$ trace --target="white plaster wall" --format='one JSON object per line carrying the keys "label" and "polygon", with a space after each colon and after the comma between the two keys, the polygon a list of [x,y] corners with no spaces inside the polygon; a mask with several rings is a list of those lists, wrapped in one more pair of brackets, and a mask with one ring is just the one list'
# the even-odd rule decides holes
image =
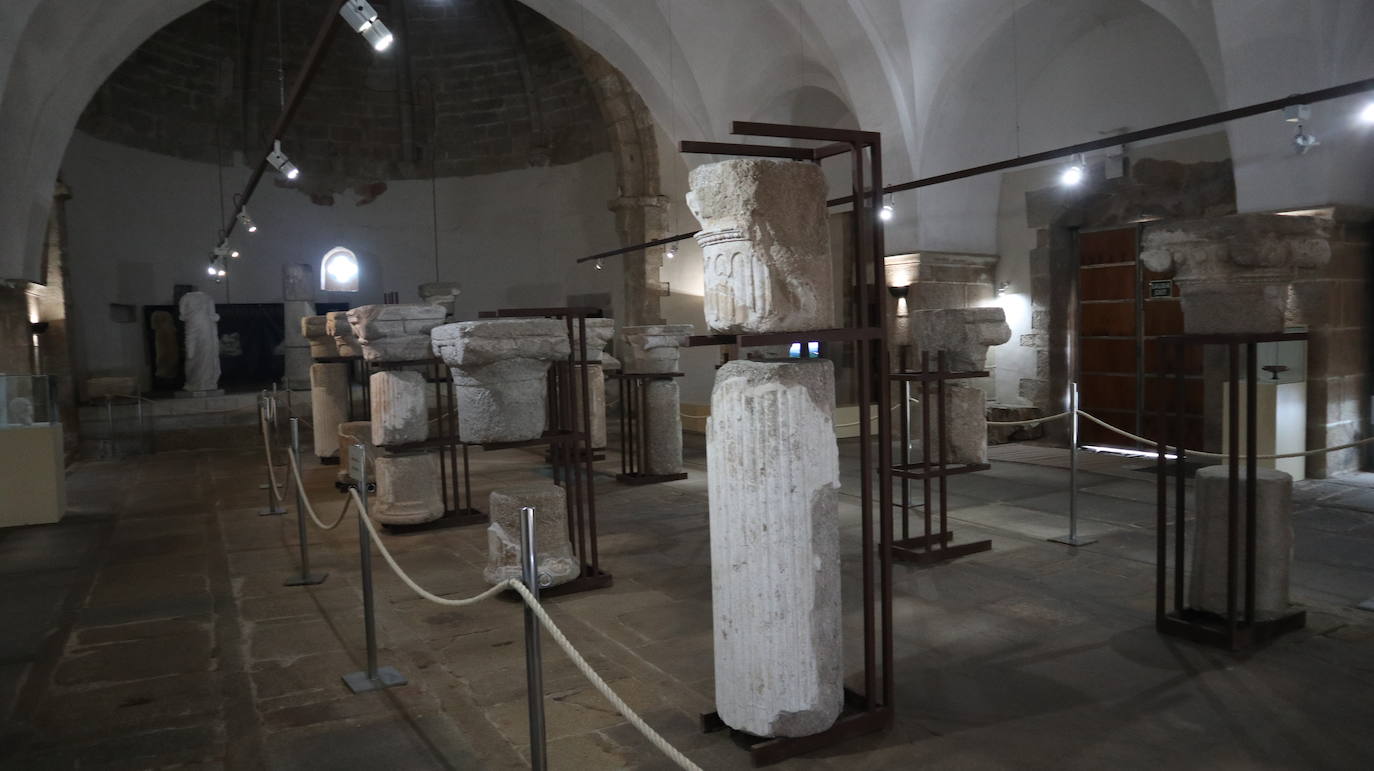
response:
{"label": "white plaster wall", "polygon": [[[417,285],[430,280],[460,281],[464,288],[458,307],[463,318],[474,318],[478,311],[502,307],[564,305],[569,294],[610,291],[617,311],[622,301],[620,263],[608,262],[603,271],[574,268],[575,258],[618,244],[613,216],[604,203],[615,195],[614,164],[608,153],[573,164],[438,181],[439,257],[436,274],[430,181],[397,181],[372,203],[360,206],[351,194],[338,195],[333,206],[316,206],[305,196],[266,178],[248,207],[260,230],[252,236],[237,228],[233,242],[244,256],[231,262],[229,280],[215,285],[205,272],[220,220],[214,166],[167,157],[98,140],[77,132],[70,146],[62,171],[74,194],[67,208],[77,365],[84,376],[133,370],[143,360],[140,324],[111,324],[107,306],[113,302],[138,305],[171,303],[174,283],[193,283],[222,302],[279,302],[282,298],[282,265],[309,261],[319,274],[319,260],[334,246],[346,246],[359,256],[362,274],[358,293],[318,293],[317,300],[356,304],[381,303],[384,291],[398,291],[402,302],[418,302]],[[241,166],[224,170],[226,196],[240,189],[249,172]]]}

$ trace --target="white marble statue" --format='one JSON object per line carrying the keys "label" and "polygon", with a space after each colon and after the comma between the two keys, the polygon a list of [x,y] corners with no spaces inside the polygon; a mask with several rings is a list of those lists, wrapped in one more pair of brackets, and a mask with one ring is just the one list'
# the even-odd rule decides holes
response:
{"label": "white marble statue", "polygon": [[189,392],[213,391],[217,389],[221,371],[219,351],[218,316],[215,312],[215,303],[211,296],[203,292],[195,291],[183,295],[179,303],[180,318],[184,325],[185,343],[185,383],[182,389]]}

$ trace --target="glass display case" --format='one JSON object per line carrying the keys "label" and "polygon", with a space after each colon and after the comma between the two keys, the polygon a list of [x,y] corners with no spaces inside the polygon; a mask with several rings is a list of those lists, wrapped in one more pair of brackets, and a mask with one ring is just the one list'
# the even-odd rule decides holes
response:
{"label": "glass display case", "polygon": [[0,374],[0,430],[25,426],[57,424],[61,421],[56,398],[56,381],[51,375],[10,375]]}

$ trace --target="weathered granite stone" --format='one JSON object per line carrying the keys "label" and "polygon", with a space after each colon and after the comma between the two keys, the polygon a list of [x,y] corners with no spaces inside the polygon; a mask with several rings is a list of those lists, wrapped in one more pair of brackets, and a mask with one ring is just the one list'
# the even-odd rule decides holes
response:
{"label": "weathered granite stone", "polygon": [[493,585],[509,579],[521,579],[521,507],[533,507],[535,514],[534,534],[537,572],[541,586],[548,587],[566,583],[576,578],[580,571],[568,534],[565,491],[549,481],[493,490],[489,497],[488,562],[483,572],[485,580]]}
{"label": "weathered granite stone", "polygon": [[825,178],[816,164],[756,159],[736,159],[699,166],[691,172],[687,204],[703,227],[696,237],[703,250],[705,319],[709,329],[721,333],[749,333],[830,328],[835,326]]}
{"label": "weathered granite stone", "polygon": [[914,357],[912,369],[919,369],[921,352],[929,352],[931,369],[937,368],[936,356],[939,351],[946,352],[946,366],[950,371],[961,372],[980,371],[986,369],[987,347],[1004,344],[1010,339],[1011,331],[1001,307],[918,310],[911,312],[909,321]]}
{"label": "weathered granite stone", "polygon": [[695,329],[689,323],[624,327],[621,331],[625,347],[623,353],[623,371],[637,373],[669,373],[679,371],[680,349]]}
{"label": "weathered granite stone", "polygon": [[311,358],[323,358],[338,356],[338,348],[334,335],[329,331],[328,318],[322,314],[300,318],[300,335],[308,342]]}
{"label": "weathered granite stone", "polygon": [[409,336],[394,337],[360,341],[364,360],[372,362],[407,362],[427,360],[432,357],[431,341],[428,335],[407,335]]}
{"label": "weathered granite stone", "polygon": [[[1029,426],[988,426],[988,443],[995,445],[1043,438],[1044,433],[1043,423]],[[989,422],[1015,422],[1035,419],[1043,416],[1043,411],[1039,407],[1028,405],[988,404],[985,413]],[[918,404],[911,407],[917,408]]]}
{"label": "weathered granite stone", "polygon": [[449,366],[454,384],[459,417],[460,439],[465,442],[482,443],[530,440],[541,436],[544,429],[547,392],[546,374],[551,361],[570,357],[570,345],[564,323],[555,319],[530,318],[526,319],[487,319],[443,325],[431,330],[433,352]]}
{"label": "weathered granite stone", "polygon": [[283,265],[283,298],[287,301],[313,301],[315,296],[316,282],[313,266],[307,263],[298,263]]}
{"label": "weathered granite stone", "polygon": [[371,426],[370,421],[351,421],[338,424],[338,438],[340,449],[340,468],[337,474],[338,480],[342,482],[350,481],[350,448],[355,444],[361,444],[366,448],[367,456],[365,463],[368,479],[375,481],[374,459],[377,453],[376,448],[372,441]]}
{"label": "weathered granite stone", "polygon": [[348,320],[347,311],[335,311],[326,314],[327,332],[334,337],[337,355],[343,357],[359,357],[363,355],[362,346]]}
{"label": "weathered granite stone", "polygon": [[348,310],[348,319],[362,347],[364,358],[368,361],[387,361],[391,362],[423,360],[431,357],[429,332],[443,321],[445,312],[442,307],[425,304],[403,305],[368,305]]}
{"label": "weathered granite stone", "polygon": [[309,387],[309,367],[311,362],[310,343],[303,333],[303,319],[311,316],[314,312],[314,307],[312,302],[289,300],[283,303],[284,337],[284,370],[287,387],[294,390],[302,390]]}
{"label": "weathered granite stone", "polygon": [[645,385],[646,414],[642,416],[640,428],[644,433],[645,446],[644,472],[650,475],[669,475],[683,473],[683,448],[680,387],[676,379],[649,380]]}
{"label": "weathered granite stone", "polygon": [[457,299],[461,292],[462,283],[454,282],[429,282],[418,285],[418,293],[423,303],[440,307],[444,309],[446,318],[455,316]]}
{"label": "weathered granite stone", "polygon": [[374,459],[376,478],[376,500],[368,512],[382,524],[404,525],[420,524],[438,519],[444,514],[438,457],[434,452],[394,456],[382,455]]}
{"label": "weathered granite stone", "polygon": [[213,391],[217,389],[221,371],[218,329],[217,324],[219,317],[216,312],[213,297],[203,292],[195,291],[184,294],[179,301],[179,316],[184,325],[185,367],[185,379],[183,390],[190,393]]}
{"label": "weathered granite stone", "polygon": [[338,425],[347,420],[350,396],[349,365],[345,363],[314,363],[310,367],[312,424],[314,450],[318,458],[332,458],[339,456]]}
{"label": "weathered granite stone", "polygon": [[[981,388],[955,383],[948,383],[946,389],[946,422],[948,433],[945,463],[950,464],[986,464],[988,442],[985,393]],[[911,425],[912,459],[918,461],[924,457],[921,431],[922,419],[921,404],[911,404]],[[939,442],[939,430],[935,390],[931,389],[929,409],[930,413],[932,442]],[[931,454],[930,463],[939,462],[938,454]]]}
{"label": "weathered granite stone", "polygon": [[1289,285],[1304,272],[1325,266],[1331,257],[1331,221],[1320,218],[1261,214],[1240,214],[1185,222],[1168,222],[1145,226],[1140,259],[1146,268],[1159,273],[1172,271],[1179,288],[1186,332],[1192,334],[1266,333],[1282,332],[1289,303]]}
{"label": "weathered granite stone", "polygon": [[715,661],[715,704],[726,725],[759,736],[805,736],[826,730],[838,716],[843,702],[838,495],[840,480],[833,418],[834,384],[831,361],[820,359],[790,362],[731,361],[718,369],[707,427],[708,468]]}
{"label": "weathered granite stone", "polygon": [[[589,396],[590,426],[588,433],[590,446],[594,449],[604,449],[607,445],[607,432],[605,390],[605,375],[601,364],[586,365]],[[586,321],[587,338],[586,349],[586,361],[602,361],[604,355],[604,347],[614,336],[614,319],[593,318]],[[584,365],[578,365],[578,370],[575,374],[574,387],[575,395],[580,404],[581,394],[581,370]],[[581,428],[581,415],[576,420]]]}
{"label": "weathered granite stone", "polygon": [[428,437],[428,409],[425,377],[417,371],[379,371],[370,376],[370,393],[372,442],[379,446],[397,445],[422,441]]}
{"label": "weathered granite stone", "polygon": [[10,425],[27,426],[33,425],[35,413],[33,400],[28,397],[19,396],[9,400],[6,420]]}
{"label": "weathered granite stone", "polygon": [[[1260,467],[1257,472],[1256,539],[1256,581],[1255,604],[1258,618],[1271,618],[1289,611],[1289,578],[1293,554],[1292,503],[1292,478],[1287,473]],[[1189,601],[1193,607],[1223,614],[1227,608],[1227,548],[1229,465],[1204,467],[1197,472],[1195,484],[1196,520]],[[1244,513],[1246,469],[1240,468],[1239,563],[1237,569],[1239,610],[1244,609],[1245,529]]]}

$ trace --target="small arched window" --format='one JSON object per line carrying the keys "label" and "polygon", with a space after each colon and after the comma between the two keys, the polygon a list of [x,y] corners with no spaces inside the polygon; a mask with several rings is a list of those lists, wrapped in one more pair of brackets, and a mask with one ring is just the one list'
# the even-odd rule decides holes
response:
{"label": "small arched window", "polygon": [[359,265],[356,255],[351,251],[342,247],[336,247],[328,252],[323,258],[321,266],[321,290],[326,291],[357,292],[359,287]]}

